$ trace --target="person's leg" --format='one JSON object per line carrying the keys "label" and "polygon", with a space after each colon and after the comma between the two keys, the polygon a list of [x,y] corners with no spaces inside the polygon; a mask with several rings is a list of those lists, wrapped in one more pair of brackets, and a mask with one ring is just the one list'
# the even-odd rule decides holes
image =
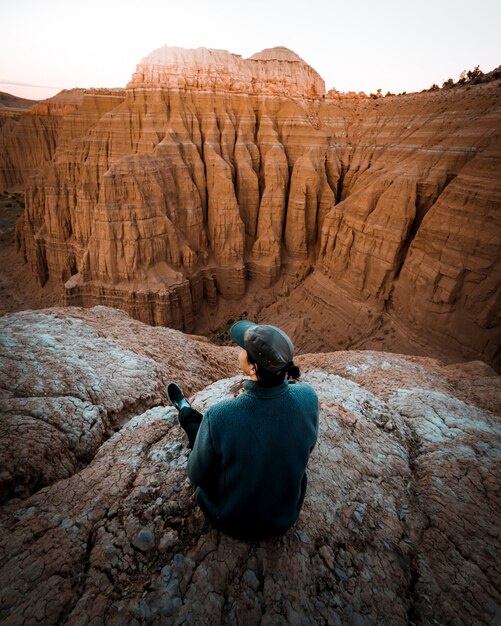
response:
{"label": "person's leg", "polygon": [[197,411],[191,408],[190,404],[186,399],[180,387],[176,383],[172,382],[167,385],[167,394],[171,403],[175,406],[178,411],[178,417],[180,424],[187,434],[189,442],[189,447],[192,448],[194,444],[203,415]]}
{"label": "person's leg", "polygon": [[189,443],[189,449],[194,448],[193,447],[200,424],[203,418],[202,414],[189,406],[184,406],[179,412],[179,420],[180,424],[187,434]]}

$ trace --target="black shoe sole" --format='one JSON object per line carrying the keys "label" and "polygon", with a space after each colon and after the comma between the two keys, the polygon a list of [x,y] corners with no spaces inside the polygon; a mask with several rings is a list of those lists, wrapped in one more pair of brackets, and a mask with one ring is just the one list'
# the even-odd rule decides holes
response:
{"label": "black shoe sole", "polygon": [[178,411],[184,407],[180,407],[180,405],[184,399],[185,405],[183,402],[183,406],[190,406],[188,402],[185,398],[183,393],[179,386],[176,383],[172,382],[167,386],[167,394],[170,401]]}

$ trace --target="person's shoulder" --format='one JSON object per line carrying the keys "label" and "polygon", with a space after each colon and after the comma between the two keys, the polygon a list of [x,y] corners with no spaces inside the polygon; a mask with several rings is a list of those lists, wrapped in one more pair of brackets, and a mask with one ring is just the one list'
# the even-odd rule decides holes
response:
{"label": "person's shoulder", "polygon": [[289,389],[292,394],[294,398],[301,402],[314,404],[318,405],[318,397],[315,391],[312,386],[305,382],[299,382],[299,381],[289,385]]}
{"label": "person's shoulder", "polygon": [[205,413],[207,419],[212,422],[216,422],[224,418],[234,412],[239,403],[240,396],[229,398],[223,399],[216,403],[210,406]]}
{"label": "person's shoulder", "polygon": [[211,434],[211,438],[218,449],[222,441],[233,436],[236,431],[237,418],[242,415],[243,411],[239,408],[240,404],[239,400],[240,396],[232,398],[226,398],[214,404],[205,412],[204,419]]}

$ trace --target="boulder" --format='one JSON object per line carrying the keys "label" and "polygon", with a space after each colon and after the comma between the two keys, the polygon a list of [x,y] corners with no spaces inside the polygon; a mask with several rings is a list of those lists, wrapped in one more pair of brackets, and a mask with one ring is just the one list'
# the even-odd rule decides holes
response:
{"label": "boulder", "polygon": [[[180,353],[187,377],[191,367],[209,377],[217,372],[205,369],[217,361],[221,376],[237,350],[217,347],[172,330],[147,327],[115,311],[99,307],[18,314],[2,318],[3,359],[17,374],[5,378],[2,400],[2,425],[13,402],[23,407],[31,385],[30,407],[39,407],[38,432],[57,433],[61,451],[76,445],[65,431],[70,420],[85,440],[92,428],[74,398],[101,406],[101,420],[127,398],[137,397],[115,432],[110,432],[72,471],[7,500],[0,510],[0,618],[4,624],[48,623],[147,624],[401,624],[450,623],[495,624],[500,614],[497,515],[499,508],[499,421],[501,398],[500,379],[476,365],[469,369],[445,367],[433,359],[361,351],[306,355],[300,358],[304,379],[316,389],[320,402],[320,434],[308,468],[308,492],[298,523],[282,536],[253,544],[232,539],[210,528],[193,502],[193,488],[185,472],[189,449],[173,408],[165,405],[161,377],[181,379]],[[238,392],[240,376],[213,381],[199,380],[190,401],[199,411]],[[20,432],[13,424],[2,432],[2,466],[28,467],[15,444]],[[47,446],[46,463],[50,466],[52,454]]]}

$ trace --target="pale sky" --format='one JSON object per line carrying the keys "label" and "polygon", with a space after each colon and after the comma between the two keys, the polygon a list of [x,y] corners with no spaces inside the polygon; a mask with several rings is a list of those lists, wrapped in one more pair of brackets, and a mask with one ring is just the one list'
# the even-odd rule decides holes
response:
{"label": "pale sky", "polygon": [[51,96],[66,87],[125,87],[141,59],[155,49],[164,45],[192,48],[202,47],[223,49],[247,57],[265,48],[283,45],[293,50],[316,70],[325,81],[327,90],[375,92],[379,87],[385,92],[419,91],[449,78],[457,79],[461,71],[478,65],[486,73],[501,64],[501,0],[314,0],[119,0],[0,0],[0,90],[28,98],[39,99]]}

